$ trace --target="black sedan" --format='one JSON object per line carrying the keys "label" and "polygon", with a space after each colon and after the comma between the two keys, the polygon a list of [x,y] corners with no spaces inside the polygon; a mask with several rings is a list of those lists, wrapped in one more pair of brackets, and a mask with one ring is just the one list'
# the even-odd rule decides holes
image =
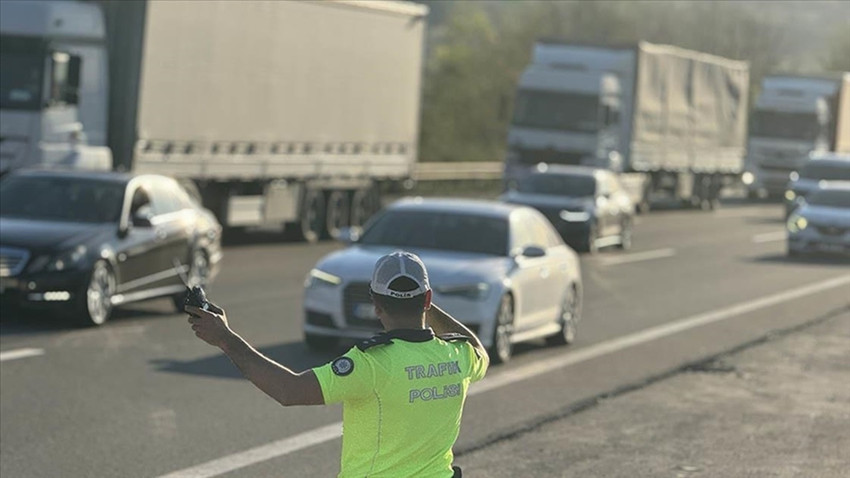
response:
{"label": "black sedan", "polygon": [[186,289],[184,283],[204,285],[215,277],[221,257],[221,226],[210,212],[198,205],[174,179],[156,175],[137,175],[103,172],[23,171],[4,176],[0,184],[0,300],[7,304],[52,310],[76,318],[86,325],[101,325],[109,319],[114,306],[155,297],[171,297],[180,309]]}

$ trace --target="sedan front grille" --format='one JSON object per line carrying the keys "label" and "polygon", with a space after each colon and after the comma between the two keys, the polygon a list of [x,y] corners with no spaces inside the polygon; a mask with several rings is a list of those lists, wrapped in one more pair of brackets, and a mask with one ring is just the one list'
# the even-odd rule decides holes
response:
{"label": "sedan front grille", "polygon": [[824,226],[818,225],[820,226],[815,226],[820,234],[828,236],[839,236],[843,235],[849,231],[850,229],[836,226]]}
{"label": "sedan front grille", "polygon": [[25,267],[30,255],[28,251],[24,249],[0,247],[0,277],[9,277],[19,275],[24,267]]}
{"label": "sedan front grille", "polygon": [[377,318],[371,317],[371,313],[366,313],[372,310],[372,305],[369,286],[369,282],[354,282],[347,285],[343,292],[343,307],[344,317],[347,324],[353,327],[372,329],[377,330],[381,330],[381,323]]}

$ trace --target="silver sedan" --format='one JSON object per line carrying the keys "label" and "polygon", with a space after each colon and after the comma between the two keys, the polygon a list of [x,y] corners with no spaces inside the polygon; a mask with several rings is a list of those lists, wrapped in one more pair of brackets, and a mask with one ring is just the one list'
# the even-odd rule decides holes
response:
{"label": "silver sedan", "polygon": [[420,256],[428,268],[434,302],[477,332],[495,362],[509,361],[514,343],[545,337],[550,344],[568,344],[574,340],[581,311],[582,285],[578,256],[563,241],[544,216],[532,208],[486,201],[414,198],[398,201],[381,212],[368,223],[363,231],[346,231],[343,235],[351,245],[321,259],[309,273],[305,283],[304,304],[304,333],[309,346],[319,348],[333,347],[339,339],[366,339],[381,329],[369,296],[370,275],[378,258],[395,250],[407,250]]}

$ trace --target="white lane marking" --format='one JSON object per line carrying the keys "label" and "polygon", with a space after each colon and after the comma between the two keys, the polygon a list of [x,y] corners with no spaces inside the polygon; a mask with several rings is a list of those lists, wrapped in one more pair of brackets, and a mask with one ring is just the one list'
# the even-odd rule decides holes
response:
{"label": "white lane marking", "polygon": [[635,253],[601,258],[600,263],[606,266],[624,264],[656,259],[674,256],[676,253],[675,249],[669,248],[661,249]]}
{"label": "white lane marking", "polygon": [[27,348],[21,348],[23,349],[18,349],[0,352],[0,362],[30,357],[43,355],[45,353],[43,349]]}
{"label": "white lane marking", "polygon": [[[816,293],[850,284],[850,274],[775,294],[714,311],[695,315],[628,335],[509,370],[475,384],[469,391],[470,397],[563,368],[698,327],[732,318],[750,312]],[[189,468],[164,475],[159,478],[211,478],[264,461],[285,455],[341,437],[342,422],[332,424]]]}
{"label": "white lane marking", "polygon": [[786,231],[775,231],[777,232],[765,233],[756,235],[752,237],[752,243],[764,243],[778,241],[783,241],[786,239],[787,235]]}
{"label": "white lane marking", "polygon": [[341,437],[342,431],[342,422],[337,422],[332,424],[244,451],[230,455],[199,465],[174,472],[159,478],[207,478],[217,476],[258,463],[301,450],[302,449]]}

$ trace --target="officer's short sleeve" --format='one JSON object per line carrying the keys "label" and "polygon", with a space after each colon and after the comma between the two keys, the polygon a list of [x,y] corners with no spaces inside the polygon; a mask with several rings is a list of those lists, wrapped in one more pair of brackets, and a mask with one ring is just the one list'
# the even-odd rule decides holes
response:
{"label": "officer's short sleeve", "polygon": [[319,382],[325,403],[329,404],[362,398],[372,394],[375,384],[374,366],[371,358],[365,353],[354,347],[345,354],[322,366],[314,368],[313,371]]}
{"label": "officer's short sleeve", "polygon": [[481,380],[485,375],[489,365],[489,358],[486,354],[482,356],[474,346],[468,342],[464,342],[469,356],[470,370],[469,374],[470,378],[470,382],[475,382]]}

